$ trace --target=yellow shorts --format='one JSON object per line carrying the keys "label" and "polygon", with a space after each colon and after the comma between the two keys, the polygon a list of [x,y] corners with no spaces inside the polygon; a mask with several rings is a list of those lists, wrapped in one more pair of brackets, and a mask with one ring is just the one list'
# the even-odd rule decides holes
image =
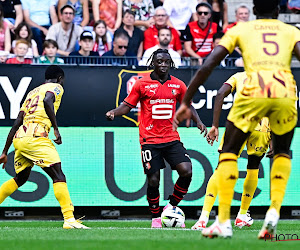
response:
{"label": "yellow shorts", "polygon": [[14,138],[13,142],[15,149],[15,155],[14,162],[15,170],[17,174],[23,170],[28,167],[32,167],[33,165],[37,165],[41,167],[49,167],[54,164],[61,162],[60,158],[56,149],[51,140],[47,138],[43,137],[24,137],[20,138]]}
{"label": "yellow shorts", "polygon": [[243,96],[239,93],[238,93],[235,101],[231,109],[227,119],[233,123],[236,127],[240,129],[245,133],[254,131],[255,127],[262,117],[268,117],[270,124],[270,130],[277,135],[281,135],[285,134],[289,132],[296,126],[298,114],[296,109],[295,100],[288,98],[251,98]]}
{"label": "yellow shorts", "polygon": [[[260,157],[267,152],[271,138],[270,132],[263,132],[254,130],[251,134],[250,134],[248,138],[243,144],[238,155],[239,158],[240,156],[240,155],[244,149],[245,146],[247,146],[247,154],[250,155],[254,155]],[[224,134],[221,140],[218,150],[221,151],[224,143]]]}

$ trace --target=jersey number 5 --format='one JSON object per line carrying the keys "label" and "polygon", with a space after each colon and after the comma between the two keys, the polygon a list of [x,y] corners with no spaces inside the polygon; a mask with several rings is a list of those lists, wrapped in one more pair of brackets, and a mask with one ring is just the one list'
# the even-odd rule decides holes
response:
{"label": "jersey number 5", "polygon": [[152,108],[152,119],[168,119],[172,118],[173,108],[173,106],[169,104],[161,104],[159,105],[153,105]]}
{"label": "jersey number 5", "polygon": [[277,36],[277,33],[263,33],[262,35],[263,39],[263,43],[269,44],[275,47],[275,52],[272,48],[272,52],[266,48],[264,47],[263,49],[264,53],[270,56],[274,56],[278,54],[279,50],[279,46],[277,42],[270,40],[275,36]]}

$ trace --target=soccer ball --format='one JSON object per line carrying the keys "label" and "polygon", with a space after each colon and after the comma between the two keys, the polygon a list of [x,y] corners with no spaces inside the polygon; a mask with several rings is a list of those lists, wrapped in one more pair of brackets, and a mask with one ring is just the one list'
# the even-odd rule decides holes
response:
{"label": "soccer ball", "polygon": [[185,215],[183,211],[178,207],[172,207],[164,210],[161,215],[161,219],[162,225],[164,225],[166,227],[181,227],[184,223],[185,219]]}

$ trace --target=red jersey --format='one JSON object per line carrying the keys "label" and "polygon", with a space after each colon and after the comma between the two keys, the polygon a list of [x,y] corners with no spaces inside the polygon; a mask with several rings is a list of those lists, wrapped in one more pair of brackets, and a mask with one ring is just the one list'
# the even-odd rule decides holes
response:
{"label": "red jersey", "polygon": [[[185,40],[188,41],[192,41],[192,48],[199,56],[204,57],[208,55],[212,50],[213,39],[213,35],[218,32],[217,31],[218,26],[216,23],[212,23],[209,31],[210,23],[209,21],[204,31],[199,26],[197,21],[195,21],[189,23],[185,31]],[[208,31],[209,33],[203,45],[202,44],[206,35]],[[201,44],[203,46],[200,48]]]}
{"label": "red jersey", "polygon": [[237,23],[238,22],[233,22],[235,23],[230,24],[227,26],[226,27],[223,31],[223,33],[226,33],[230,28],[234,27]]}
{"label": "red jersey", "polygon": [[124,104],[133,109],[140,101],[141,106],[139,132],[141,145],[146,144],[156,144],[165,143],[177,140],[180,140],[178,132],[173,130],[172,124],[174,115],[176,110],[176,102],[181,102],[187,89],[186,85],[180,80],[172,76],[169,76],[168,80],[163,84],[153,78],[153,74],[149,74],[138,80],[137,80],[128,96],[124,99]]}
{"label": "red jersey", "polygon": [[23,62],[20,62],[19,59],[18,61],[16,57],[12,58],[11,58],[6,61],[6,64],[31,64],[32,62],[32,60],[27,58],[25,58]]}
{"label": "red jersey", "polygon": [[[155,46],[155,45],[159,44],[158,37],[158,30],[156,26],[154,25],[150,27],[144,32],[144,50],[146,50],[150,48]],[[169,28],[171,31],[172,35],[172,39],[168,47],[176,51],[181,50],[182,50],[182,47],[179,35],[178,34],[176,29],[170,27],[166,27]]]}

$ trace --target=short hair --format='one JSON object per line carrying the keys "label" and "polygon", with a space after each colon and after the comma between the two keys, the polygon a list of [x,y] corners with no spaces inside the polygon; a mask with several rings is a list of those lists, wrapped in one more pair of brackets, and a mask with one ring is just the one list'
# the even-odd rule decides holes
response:
{"label": "short hair", "polygon": [[157,54],[164,53],[168,54],[170,56],[171,60],[170,68],[176,68],[175,64],[172,58],[167,49],[157,49],[157,50],[153,52],[147,61],[147,65],[149,61],[150,63],[148,67],[149,68],[154,68],[154,61],[156,58]]}
{"label": "short hair", "polygon": [[200,2],[198,5],[197,3],[196,10],[200,7],[207,7],[210,11],[211,13],[212,11],[212,7],[209,3],[205,2]]}
{"label": "short hair", "polygon": [[159,35],[161,30],[168,30],[172,36],[172,32],[170,28],[167,27],[163,27],[159,29],[158,32],[158,37]]}
{"label": "short hair", "polygon": [[154,13],[155,16],[157,12],[157,11],[162,10],[164,10],[167,15],[168,15],[166,9],[162,6],[157,6],[159,7],[155,8]]}
{"label": "short hair", "polygon": [[213,42],[217,39],[221,39],[224,35],[224,33],[222,32],[218,32],[214,34],[213,37]]}
{"label": "short hair", "polygon": [[271,13],[278,8],[280,0],[253,0],[253,3],[256,10],[261,14]]}
{"label": "short hair", "polygon": [[130,9],[126,9],[123,13],[122,17],[123,17],[127,14],[133,15],[134,18],[135,16],[135,12]]}
{"label": "short hair", "polygon": [[17,40],[16,41],[15,47],[16,46],[18,46],[20,44],[26,44],[29,48],[30,45],[28,41],[24,39],[19,39]]}
{"label": "short hair", "polygon": [[55,40],[51,39],[48,39],[44,41],[43,46],[43,51],[46,47],[47,48],[51,45],[52,45],[58,49],[58,47],[59,49],[58,44]]}
{"label": "short hair", "polygon": [[56,65],[51,65],[46,69],[45,74],[45,78],[46,80],[51,79],[58,79],[59,76],[64,77],[64,72],[61,67],[60,67]]}
{"label": "short hair", "polygon": [[238,5],[235,7],[235,14],[237,14],[237,12],[240,8],[244,8],[248,9],[248,10],[250,14],[250,10],[249,6],[244,3],[242,3]]}
{"label": "short hair", "polygon": [[129,35],[127,34],[128,33],[122,30],[117,30],[114,34],[113,41],[117,41],[115,40],[119,38],[125,39],[129,41]]}
{"label": "short hair", "polygon": [[76,11],[75,10],[74,6],[70,4],[65,4],[67,5],[62,6],[60,10],[61,15],[62,14],[65,8],[70,8],[71,10],[72,8],[74,15]]}

